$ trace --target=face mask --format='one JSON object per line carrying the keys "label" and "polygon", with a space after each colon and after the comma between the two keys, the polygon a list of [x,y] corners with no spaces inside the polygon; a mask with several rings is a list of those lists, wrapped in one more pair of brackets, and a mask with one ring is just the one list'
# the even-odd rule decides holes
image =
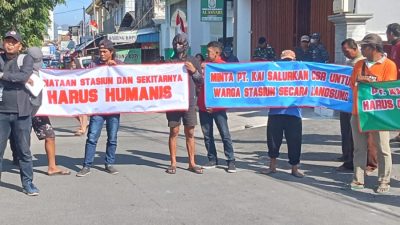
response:
{"label": "face mask", "polygon": [[184,45],[177,44],[175,48],[176,53],[179,53],[177,54],[182,53],[186,50],[185,49]]}
{"label": "face mask", "polygon": [[310,43],[313,44],[317,43],[317,40],[316,39],[312,39],[311,38]]}

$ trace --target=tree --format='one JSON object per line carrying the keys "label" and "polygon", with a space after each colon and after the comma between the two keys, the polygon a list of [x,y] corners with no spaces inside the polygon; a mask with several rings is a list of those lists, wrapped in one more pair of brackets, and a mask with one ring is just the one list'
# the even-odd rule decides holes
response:
{"label": "tree", "polygon": [[52,11],[57,4],[64,4],[66,0],[0,0],[0,36],[2,37],[6,32],[11,30],[15,30],[20,33],[23,39],[23,44],[26,46],[41,46],[45,35],[47,34],[47,28],[50,23],[49,15],[51,9]]}

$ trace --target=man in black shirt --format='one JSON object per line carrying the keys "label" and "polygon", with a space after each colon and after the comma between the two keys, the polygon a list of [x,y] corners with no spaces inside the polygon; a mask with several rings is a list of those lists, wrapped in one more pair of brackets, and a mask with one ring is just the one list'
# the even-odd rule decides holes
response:
{"label": "man in black shirt", "polygon": [[0,61],[0,150],[0,177],[1,179],[2,161],[9,136],[12,131],[15,135],[16,149],[18,154],[20,169],[20,174],[24,193],[31,196],[39,195],[39,191],[32,182],[33,180],[33,174],[32,155],[30,149],[30,138],[32,122],[31,118],[32,108],[29,98],[29,92],[25,87],[25,83],[32,82],[29,78],[32,74],[34,61],[32,57],[28,55],[25,56],[21,68],[18,64],[18,55],[22,48],[22,37],[15,31],[8,31],[4,37],[3,44],[5,53],[1,54]]}

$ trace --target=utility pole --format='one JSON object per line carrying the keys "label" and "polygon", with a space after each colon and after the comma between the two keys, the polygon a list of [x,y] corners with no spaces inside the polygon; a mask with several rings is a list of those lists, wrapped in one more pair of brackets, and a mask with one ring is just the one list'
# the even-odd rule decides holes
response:
{"label": "utility pole", "polygon": [[83,7],[83,16],[82,31],[82,37],[85,37],[85,22],[86,24],[85,17],[85,7]]}

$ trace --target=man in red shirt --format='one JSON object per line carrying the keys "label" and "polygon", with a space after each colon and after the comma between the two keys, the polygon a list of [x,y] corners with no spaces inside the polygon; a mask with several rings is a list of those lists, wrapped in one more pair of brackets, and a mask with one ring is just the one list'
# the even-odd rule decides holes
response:
{"label": "man in red shirt", "polygon": [[[215,168],[218,163],[217,153],[215,143],[213,132],[213,121],[216,124],[222,139],[224,150],[225,155],[227,159],[227,166],[228,164],[227,172],[232,173],[236,172],[234,152],[230,133],[227,121],[227,115],[225,109],[217,108],[207,108],[205,105],[205,100],[204,83],[200,88],[198,99],[199,114],[201,127],[204,137],[204,141],[209,161],[202,167],[205,169]],[[222,44],[216,41],[212,41],[207,45],[207,49],[208,57],[207,61],[213,63],[226,63],[221,59],[222,49]]]}

